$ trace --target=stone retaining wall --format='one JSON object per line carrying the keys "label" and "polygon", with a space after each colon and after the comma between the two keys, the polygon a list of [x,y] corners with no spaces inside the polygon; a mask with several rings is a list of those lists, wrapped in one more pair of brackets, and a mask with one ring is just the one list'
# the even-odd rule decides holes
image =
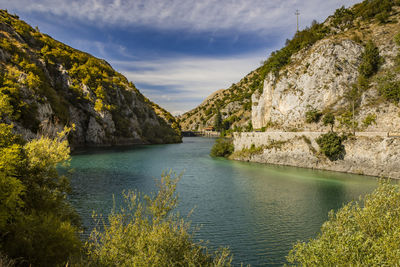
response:
{"label": "stone retaining wall", "polygon": [[[319,153],[319,147],[314,140],[323,133],[319,132],[255,132],[253,133],[235,133],[233,142],[235,147],[235,152],[232,156],[233,159],[238,160],[300,167],[327,170],[393,178],[400,179],[400,138],[392,137],[388,137],[387,132],[374,132],[356,133],[356,136],[345,141],[344,142],[346,154],[342,160],[331,161]],[[264,149],[259,153],[248,155],[241,154],[240,151],[245,148],[250,148],[253,144],[257,147],[263,146],[267,147],[273,142],[280,141],[280,145]]]}

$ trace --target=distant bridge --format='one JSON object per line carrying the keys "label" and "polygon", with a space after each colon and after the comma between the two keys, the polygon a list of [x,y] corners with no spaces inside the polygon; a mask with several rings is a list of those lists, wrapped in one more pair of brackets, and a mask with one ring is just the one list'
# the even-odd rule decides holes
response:
{"label": "distant bridge", "polygon": [[182,131],[182,136],[185,137],[194,137],[198,136],[209,137],[218,137],[220,136],[220,132],[214,131]]}

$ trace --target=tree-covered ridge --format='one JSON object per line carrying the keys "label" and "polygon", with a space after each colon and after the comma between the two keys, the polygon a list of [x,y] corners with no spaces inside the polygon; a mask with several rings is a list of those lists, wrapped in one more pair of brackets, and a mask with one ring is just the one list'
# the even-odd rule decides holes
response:
{"label": "tree-covered ridge", "polygon": [[[95,117],[104,114],[110,114],[115,125],[115,133],[108,133],[117,137],[130,138],[134,130],[129,120],[134,115],[138,124],[143,126],[139,133],[143,139],[152,142],[174,142],[179,141],[179,130],[174,130],[169,126],[174,123],[173,119],[169,122],[156,115],[162,109],[143,96],[137,89],[133,83],[128,81],[123,75],[115,71],[107,62],[72,48],[31,27],[16,16],[8,14],[6,10],[0,10],[0,64],[3,68],[0,72],[0,100],[8,104],[9,114],[8,120],[19,122],[25,127],[34,132],[39,131],[38,110],[38,103],[48,102],[54,112],[53,120],[65,125],[71,122],[71,114],[69,110],[71,106],[77,107],[89,115]],[[145,127],[151,129],[146,132]],[[163,114],[169,113],[164,110]],[[154,137],[149,137],[150,133]]]}
{"label": "tree-covered ridge", "polygon": [[224,127],[225,130],[234,129],[238,131],[245,128],[247,125],[251,115],[251,95],[257,90],[262,89],[263,82],[262,77],[260,74],[260,68],[250,73],[236,84],[232,84],[230,88],[224,90],[218,93],[213,97],[205,101],[200,105],[194,109],[184,114],[180,118],[180,124],[182,129],[191,130],[200,130],[210,126],[214,126],[216,117],[218,113],[221,113]]}

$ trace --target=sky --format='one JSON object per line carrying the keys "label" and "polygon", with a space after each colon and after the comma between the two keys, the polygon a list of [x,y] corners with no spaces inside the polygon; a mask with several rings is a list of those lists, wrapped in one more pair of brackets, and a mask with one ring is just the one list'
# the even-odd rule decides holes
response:
{"label": "sky", "polygon": [[134,0],[0,0],[0,8],[17,15],[32,26],[38,26],[41,31],[66,44],[108,61],[114,69],[125,75],[147,97],[175,115],[188,111],[201,103],[205,98],[216,90],[228,88],[232,83],[236,83],[248,73],[260,66],[261,62],[267,59],[271,52],[281,48],[287,39],[291,39],[296,31],[296,10],[300,10],[299,23],[300,29],[307,27],[315,19],[321,23],[339,7],[352,5],[362,0]]}

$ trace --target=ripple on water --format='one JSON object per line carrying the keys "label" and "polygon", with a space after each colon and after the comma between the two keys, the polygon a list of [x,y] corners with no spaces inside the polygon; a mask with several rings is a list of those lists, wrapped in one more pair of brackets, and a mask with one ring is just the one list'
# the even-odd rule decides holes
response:
{"label": "ripple on water", "polygon": [[299,240],[307,240],[317,234],[330,209],[337,209],[345,203],[373,190],[376,185],[375,180],[368,177],[320,171],[237,162],[220,159],[212,159],[208,155],[214,139],[200,138],[184,138],[184,142],[180,144],[148,146],[141,146],[128,149],[114,149],[90,151],[72,157],[71,166],[76,170],[70,181],[74,192],[70,198],[83,219],[86,228],[85,237],[94,225],[91,216],[94,209],[97,213],[107,214],[113,206],[112,196],[115,195],[117,204],[121,202],[121,192],[125,189],[135,189],[148,193],[155,190],[155,181],[164,170],[171,169],[178,173],[184,172],[177,189],[180,199],[178,211],[184,216],[194,209],[190,219],[193,225],[201,225],[200,229],[195,236],[198,240],[209,240],[212,247],[229,246],[234,254],[234,263],[249,263],[253,266],[272,266],[285,264],[285,258],[293,243]]}

